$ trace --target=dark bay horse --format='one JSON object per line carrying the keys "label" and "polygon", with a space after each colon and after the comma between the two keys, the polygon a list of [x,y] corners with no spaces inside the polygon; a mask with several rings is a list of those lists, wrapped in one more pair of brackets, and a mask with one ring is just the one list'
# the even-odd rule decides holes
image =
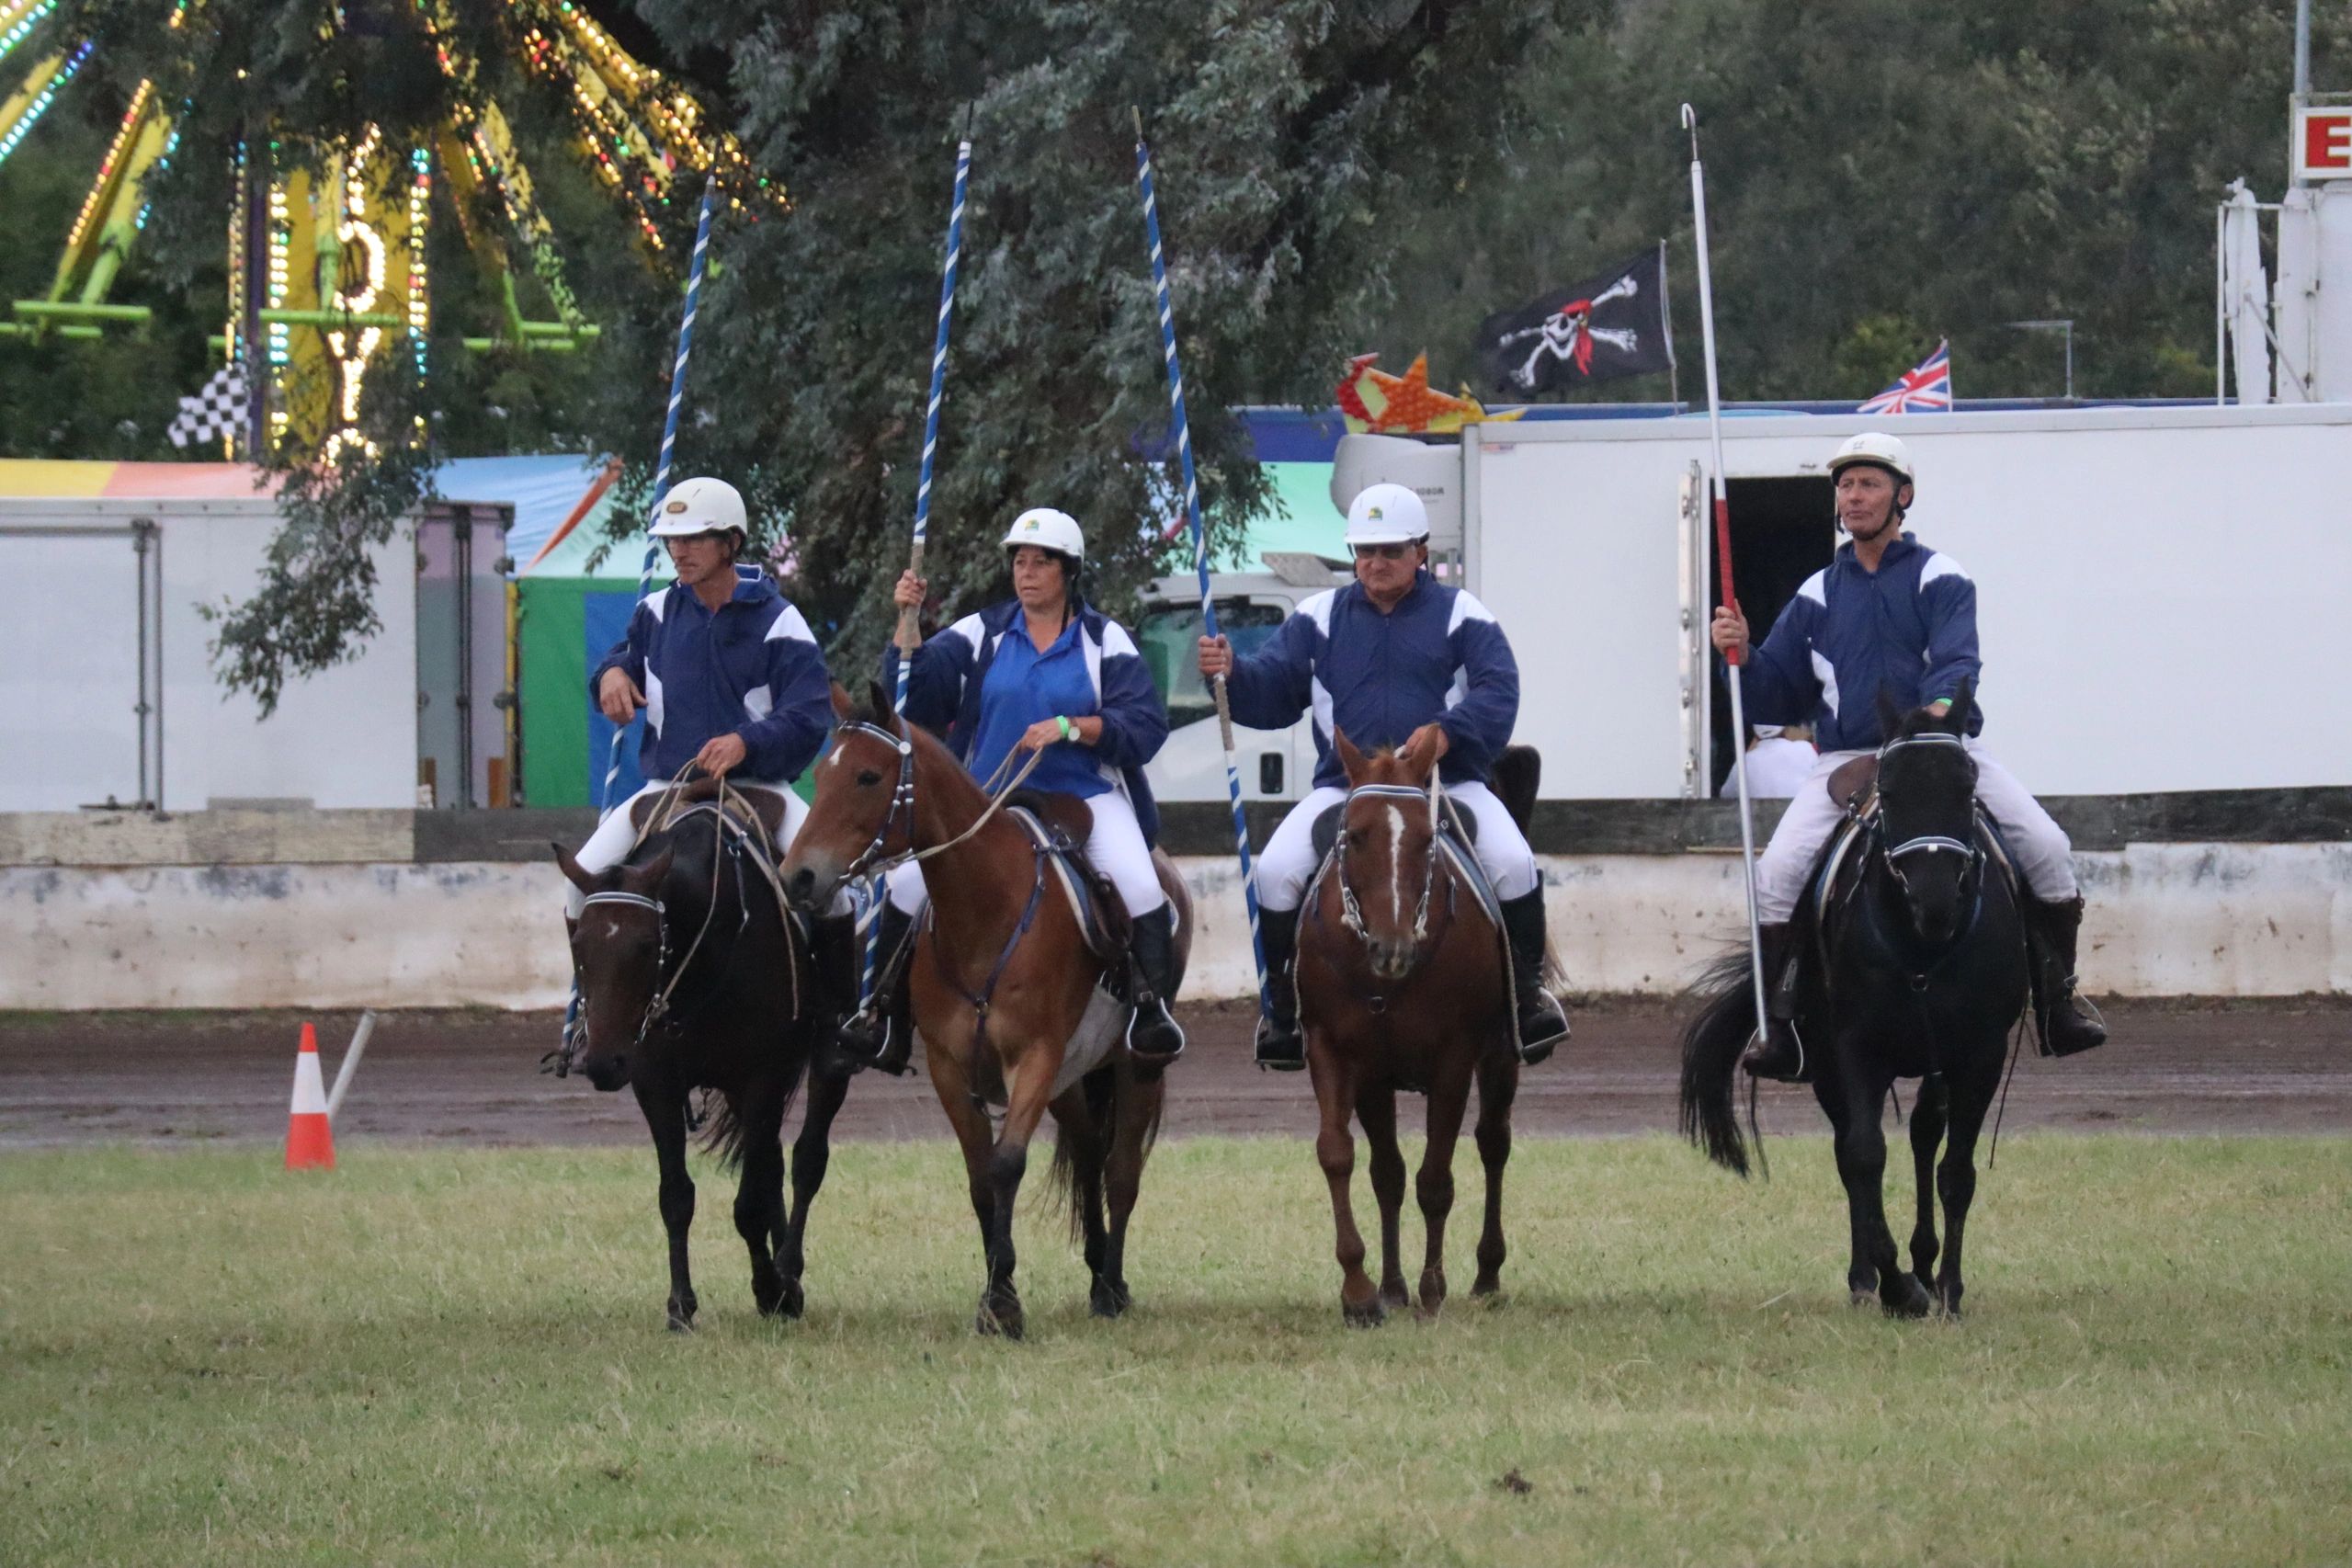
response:
{"label": "dark bay horse", "polygon": [[[660,1175],[659,1206],[667,1238],[671,1284],[666,1311],[669,1328],[688,1331],[699,1307],[688,1272],[688,1237],[697,1191],[687,1166],[689,1095],[701,1088],[718,1099],[704,1144],[741,1169],[733,1218],[750,1252],[754,1299],[761,1313],[799,1317],[803,1308],[804,1241],[809,1208],[826,1174],[830,1126],[846,1095],[847,1074],[838,1071],[812,1073],[807,1114],[792,1156],[793,1203],[789,1215],[782,1199],[781,1121],[839,1003],[823,996],[809,944],[796,922],[787,921],[740,823],[715,802],[690,804],[646,835],[619,867],[592,876],[560,845],[554,850],[565,876],[587,896],[572,944],[581,977],[586,1038],[577,1063],[600,1091],[632,1087],[655,1144]],[[648,797],[640,812],[667,808],[664,797]]]}
{"label": "dark bay horse", "polygon": [[[1480,1097],[1475,1139],[1485,1174],[1485,1202],[1473,1295],[1496,1292],[1506,1252],[1500,1200],[1519,1068],[1503,934],[1437,838],[1438,801],[1428,766],[1407,763],[1388,749],[1366,758],[1342,733],[1334,737],[1350,785],[1335,843],[1307,891],[1294,970],[1309,1068],[1321,1118],[1316,1150],[1334,1206],[1345,1322],[1367,1327],[1409,1301],[1399,1256],[1405,1167],[1396,1131],[1396,1096],[1400,1088],[1426,1093],[1427,1145],[1415,1185],[1426,1228],[1426,1254],[1417,1287],[1420,1311],[1434,1315],[1447,1296],[1443,1236],[1454,1197],[1452,1157],[1474,1080]],[[1381,1211],[1382,1278],[1377,1289],[1362,1267],[1367,1247],[1354,1220],[1349,1191],[1355,1160],[1350,1115],[1361,1123],[1370,1148],[1370,1180]],[[1535,753],[1515,746],[1497,771],[1496,791],[1524,828],[1534,790]]]}
{"label": "dark bay horse", "polygon": [[[1881,700],[1883,733],[1894,736],[1877,756],[1878,811],[1848,852],[1819,874],[1830,878],[1817,937],[1823,957],[1801,1001],[1798,1025],[1815,1057],[1814,1096],[1833,1126],[1836,1165],[1847,1196],[1851,1233],[1848,1291],[1858,1304],[1874,1293],[1888,1313],[1917,1317],[1937,1307],[1957,1315],[1963,1297],[1962,1243],[1976,1179],[1973,1151],[2028,996],[2028,960],[2018,890],[1974,801],[1975,767],[1963,744],[1973,693],[1964,683],[1946,718],[1897,714]],[[1750,1157],[1732,1104],[1735,1065],[1756,1023],[1745,947],[1721,960],[1699,987],[1706,1003],[1685,1034],[1680,1098],[1683,1131],[1718,1164],[1745,1176]],[[1907,1270],[1901,1265],[1880,1197],[1887,1152],[1880,1114],[1896,1078],[1921,1079],[1909,1129],[1918,1196]],[[1935,1209],[1940,1196],[1947,1230],[1939,1265]]]}
{"label": "dark bay horse", "polygon": [[[1123,1051],[1126,1011],[1097,992],[1107,961],[1090,951],[1070,902],[1030,836],[931,734],[896,716],[878,687],[862,710],[835,685],[836,728],[829,753],[815,769],[815,797],[785,865],[785,886],[798,907],[822,908],[850,879],[919,855],[931,900],[928,916],[915,927],[908,983],[931,1082],[960,1142],[988,1270],[975,1326],[1018,1339],[1025,1324],[1014,1277],[1013,1214],[1031,1139],[1049,1108],[1059,1125],[1053,1171],[1066,1193],[1092,1278],[1089,1305],[1096,1316],[1118,1317],[1131,1302],[1123,1269],[1127,1228],[1164,1106],[1165,1086],[1157,1067],[1140,1071]],[[1192,921],[1188,894],[1164,853],[1153,859],[1176,914],[1179,971],[1189,945]],[[991,1131],[990,1105],[1004,1107],[1001,1130]]]}

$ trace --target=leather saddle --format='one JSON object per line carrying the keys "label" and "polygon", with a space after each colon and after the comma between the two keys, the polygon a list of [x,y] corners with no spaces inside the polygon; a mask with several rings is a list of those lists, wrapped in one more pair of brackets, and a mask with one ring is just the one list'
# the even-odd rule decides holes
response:
{"label": "leather saddle", "polygon": [[1116,888],[1088,859],[1083,848],[1093,829],[1093,812],[1083,799],[1066,793],[1022,789],[1006,799],[1006,812],[1049,853],[1048,858],[1069,894],[1088,948],[1095,957],[1116,970],[1130,947],[1131,919]]}
{"label": "leather saddle", "polygon": [[[758,787],[732,790],[727,816],[750,834],[756,847],[773,862],[779,858],[786,808],[784,795],[769,788]],[[659,794],[645,795],[631,804],[631,823],[641,835],[646,833],[653,811],[668,801],[668,814],[662,826],[669,825],[696,807],[720,810],[720,780],[705,778],[691,781],[673,798]]]}

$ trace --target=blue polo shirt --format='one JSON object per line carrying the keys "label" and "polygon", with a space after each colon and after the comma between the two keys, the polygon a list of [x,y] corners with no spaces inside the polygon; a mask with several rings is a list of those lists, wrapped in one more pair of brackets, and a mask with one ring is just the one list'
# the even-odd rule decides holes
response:
{"label": "blue polo shirt", "polygon": [[[1074,721],[1099,710],[1081,640],[1082,621],[1074,616],[1053,642],[1041,652],[1035,648],[1023,623],[1017,619],[1003,639],[983,679],[979,717],[970,760],[974,778],[989,779],[1031,724],[1061,715]],[[1092,749],[1071,742],[1058,742],[1046,749],[1026,787],[1086,798],[1108,792],[1112,787]]]}

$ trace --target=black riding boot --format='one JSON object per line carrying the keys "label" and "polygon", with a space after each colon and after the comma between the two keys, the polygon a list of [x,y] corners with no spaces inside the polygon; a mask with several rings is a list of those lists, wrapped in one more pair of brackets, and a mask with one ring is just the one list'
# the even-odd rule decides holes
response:
{"label": "black riding boot", "polygon": [[1742,1065],[1751,1075],[1791,1083],[1810,1082],[1812,1069],[1796,1024],[1801,973],[1794,924],[1786,922],[1762,925],[1759,934],[1764,977],[1769,990],[1766,1024],[1743,1055]]}
{"label": "black riding boot", "polygon": [[1267,976],[1267,1009],[1259,1020],[1255,1040],[1255,1061],[1262,1068],[1290,1073],[1305,1067],[1303,1042],[1298,1023],[1294,968],[1299,911],[1277,912],[1261,908],[1259,925]]}
{"label": "black riding boot", "polygon": [[1136,982],[1134,1008],[1127,1037],[1128,1050],[1142,1063],[1164,1066],[1176,1061],[1185,1049],[1186,1036],[1170,1013],[1168,1005],[1177,983],[1174,946],[1174,908],[1166,904],[1133,921],[1130,950]]}
{"label": "black riding boot", "polygon": [[[562,1077],[567,1076],[585,1042],[585,1006],[577,966],[572,972],[568,999],[559,1031],[559,1046],[541,1056],[540,1071]],[[576,934],[578,919],[566,915],[567,952],[570,941]]]}
{"label": "black riding boot", "polygon": [[846,1057],[858,1067],[871,1065],[896,1076],[908,1073],[914,1040],[910,991],[904,976],[912,949],[914,918],[886,902],[881,914],[874,991],[866,1006],[843,1024],[837,1035]]}
{"label": "black riding boot", "polygon": [[1570,1037],[1570,1028],[1561,1003],[1543,988],[1546,946],[1546,915],[1541,887],[1500,905],[1511,955],[1520,1060],[1528,1066],[1540,1063]]}
{"label": "black riding boot", "polygon": [[2063,1057],[2104,1044],[2108,1033],[2096,1008],[2076,992],[2076,952],[2085,900],[2079,897],[2056,903],[2028,899],[2034,962],[2030,965],[2035,1008],[2042,1024],[2041,1038],[2046,1054]]}

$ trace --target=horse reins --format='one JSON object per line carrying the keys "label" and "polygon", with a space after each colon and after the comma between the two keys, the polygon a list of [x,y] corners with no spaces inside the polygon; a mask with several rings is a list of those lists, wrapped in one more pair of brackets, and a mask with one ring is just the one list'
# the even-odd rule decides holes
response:
{"label": "horse reins", "polygon": [[[919,851],[913,846],[915,787],[914,743],[910,737],[892,733],[867,721],[845,722],[843,731],[868,734],[892,746],[899,756],[899,776],[888,812],[867,846],[846,868],[835,887],[864,877],[880,876],[903,865],[916,864],[960,846],[980,832],[1033,772],[1042,758],[1042,751],[1033,751],[1010,778],[999,786],[1015,753],[1009,752],[982,788],[989,798],[987,806],[970,826],[944,843]],[[892,854],[887,846],[903,812],[905,819],[908,848]]]}
{"label": "horse reins", "polygon": [[[1426,790],[1405,785],[1369,784],[1349,789],[1343,809],[1358,798],[1410,800],[1426,803],[1430,812],[1432,841],[1412,928],[1413,948],[1417,951],[1427,937],[1429,912],[1439,855],[1443,853],[1436,839],[1442,827],[1439,808],[1441,784],[1434,769]],[[1372,939],[1364,926],[1360,906],[1349,878],[1346,825],[1343,820],[1336,856],[1343,925],[1369,947]]]}

